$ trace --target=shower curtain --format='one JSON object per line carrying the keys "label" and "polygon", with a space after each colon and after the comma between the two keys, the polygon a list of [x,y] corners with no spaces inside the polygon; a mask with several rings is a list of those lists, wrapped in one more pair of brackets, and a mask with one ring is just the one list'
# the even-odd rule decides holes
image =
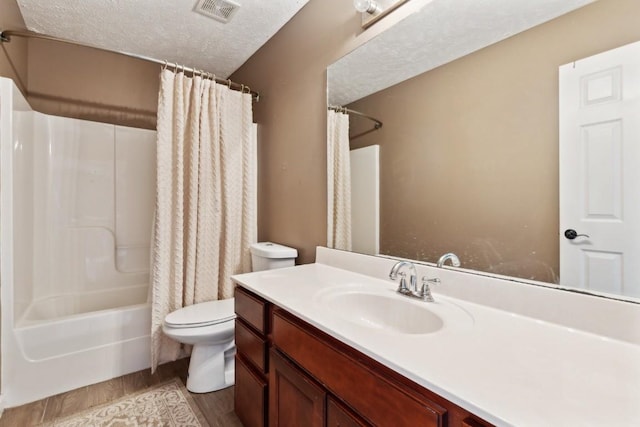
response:
{"label": "shower curtain", "polygon": [[182,73],[164,69],[161,73],[157,126],[157,187],[152,249],[152,370],[156,368],[159,362],[174,360],[180,355],[180,344],[162,335],[162,323],[167,314],[184,306],[212,300],[229,298],[233,296],[232,274],[250,271],[249,245],[256,241],[255,170],[255,152],[252,123],[252,96],[229,88],[199,76],[189,77]]}
{"label": "shower curtain", "polygon": [[345,113],[328,110],[327,172],[328,176],[328,192],[327,245],[331,248],[351,250],[351,184],[349,138],[349,116]]}

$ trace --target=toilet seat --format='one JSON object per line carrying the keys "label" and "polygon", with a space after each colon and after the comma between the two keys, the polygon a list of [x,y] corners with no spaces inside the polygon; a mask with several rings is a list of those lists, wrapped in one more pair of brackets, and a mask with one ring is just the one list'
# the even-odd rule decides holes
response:
{"label": "toilet seat", "polygon": [[173,328],[195,328],[208,326],[226,322],[235,319],[234,304],[234,298],[224,300],[220,300],[194,304],[190,306],[184,307],[169,314],[165,318],[165,326]]}

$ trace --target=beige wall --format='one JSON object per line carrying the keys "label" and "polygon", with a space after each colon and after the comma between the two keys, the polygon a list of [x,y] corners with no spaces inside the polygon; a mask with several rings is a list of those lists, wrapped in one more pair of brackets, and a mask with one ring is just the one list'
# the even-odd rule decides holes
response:
{"label": "beige wall", "polygon": [[299,249],[298,263],[314,262],[316,245],[326,245],[326,69],[347,42],[352,41],[359,31],[359,17],[354,12],[351,0],[311,0],[296,16],[232,76],[233,80],[245,83],[259,90],[262,95],[260,102],[254,105],[255,118],[259,125],[259,240],[272,240]]}
{"label": "beige wall", "polygon": [[[26,95],[33,109],[44,113],[116,124],[154,129],[156,124],[157,99],[160,69],[158,65],[112,53],[67,44],[41,40],[12,37],[12,42],[1,44],[0,63],[0,76],[12,78]],[[24,29],[24,22],[15,0],[0,0],[0,29]]]}
{"label": "beige wall", "polygon": [[[16,38],[10,43],[0,43],[0,76],[4,77],[8,77],[14,80],[22,92],[26,93],[27,75],[28,77],[27,68],[27,42]],[[0,0],[0,30],[23,30],[25,26],[18,7],[14,0]]]}
{"label": "beige wall", "polygon": [[640,2],[636,0],[601,0],[596,3],[352,104],[352,108],[377,117],[385,123],[381,130],[353,141],[352,148],[373,144],[381,144],[381,249],[383,253],[432,261],[450,250],[460,255],[464,267],[553,282],[559,271],[558,200],[558,66],[640,39]]}
{"label": "beige wall", "polygon": [[28,60],[29,71],[28,80],[28,100],[34,109],[49,114],[151,129],[155,129],[160,66],[150,62],[132,58],[121,55],[63,43],[34,39],[29,39]]}

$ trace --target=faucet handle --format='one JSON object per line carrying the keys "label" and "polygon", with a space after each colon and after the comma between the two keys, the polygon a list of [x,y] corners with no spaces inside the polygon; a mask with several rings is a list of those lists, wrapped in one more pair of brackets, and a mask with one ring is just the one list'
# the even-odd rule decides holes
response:
{"label": "faucet handle", "polygon": [[422,278],[422,282],[423,286],[431,284],[439,285],[441,284],[441,280],[438,278],[434,278],[430,279],[426,276],[423,276]]}
{"label": "faucet handle", "polygon": [[422,276],[422,281],[421,296],[424,301],[431,302],[435,302],[431,293],[430,284],[434,284],[439,285],[441,281],[439,278],[434,278],[430,279],[426,276]]}

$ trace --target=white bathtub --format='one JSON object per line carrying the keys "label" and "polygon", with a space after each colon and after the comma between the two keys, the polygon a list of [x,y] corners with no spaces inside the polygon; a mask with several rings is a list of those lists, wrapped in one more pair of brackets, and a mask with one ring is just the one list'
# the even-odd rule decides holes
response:
{"label": "white bathtub", "polygon": [[155,132],[44,115],[33,111],[11,80],[0,77],[0,364],[0,407],[12,407],[150,367],[150,308],[147,302],[151,224],[153,216],[155,187]]}
{"label": "white bathtub", "polygon": [[[15,406],[150,367],[150,304],[137,302],[146,300],[146,285],[131,289],[119,289],[107,293],[113,303],[125,299],[135,303],[128,306],[102,309],[88,313],[60,315],[54,319],[23,319],[22,326],[15,327],[9,341],[4,343],[3,365],[11,369],[4,369],[3,403],[5,407]],[[84,310],[78,302],[85,302],[91,305],[99,303],[99,295],[94,294],[67,296],[41,302],[45,310],[39,310],[37,304],[28,309],[27,314],[38,315],[66,312],[71,307]],[[105,298],[104,303],[110,302]]]}

